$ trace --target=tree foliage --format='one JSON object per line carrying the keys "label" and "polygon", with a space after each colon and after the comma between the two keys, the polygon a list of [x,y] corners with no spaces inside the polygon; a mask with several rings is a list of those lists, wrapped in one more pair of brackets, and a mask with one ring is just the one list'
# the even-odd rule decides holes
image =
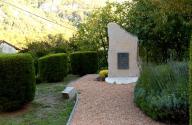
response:
{"label": "tree foliage", "polygon": [[165,62],[170,58],[178,60],[188,57],[188,50],[190,35],[192,28],[192,23],[191,19],[192,11],[192,4],[191,0],[175,0],[171,1],[163,0],[135,0],[132,2],[124,2],[123,4],[113,3],[108,3],[105,7],[95,11],[93,13],[87,20],[85,23],[81,23],[77,33],[71,40],[78,46],[79,46],[79,50],[105,50],[105,56],[108,49],[107,26],[108,22],[116,22],[128,31],[138,36],[139,40],[140,55],[144,61],[161,62]]}
{"label": "tree foliage", "polygon": [[[187,0],[182,0],[182,2],[177,0],[173,0],[172,2],[165,0],[158,1],[154,0],[139,0],[141,1],[136,1],[136,3],[131,10],[129,14],[130,19],[126,28],[127,30],[132,32],[139,36],[140,42],[140,52],[144,54],[142,56],[144,60],[148,61],[152,61],[165,62],[169,59],[171,58],[172,59],[181,60],[187,56],[188,58],[188,50],[189,44],[190,34],[192,27],[191,17],[192,7],[192,3],[187,2]],[[180,11],[181,7],[185,11]]]}
{"label": "tree foliage", "polygon": [[30,41],[32,40],[28,41],[27,42],[26,48],[21,51],[22,52],[27,52],[31,53],[35,57],[41,57],[50,53],[65,53],[70,52],[74,50],[75,50],[75,49],[72,44],[67,41],[62,34],[60,34],[52,35],[50,34],[48,35],[42,39],[38,40]]}
{"label": "tree foliage", "polygon": [[106,67],[107,65],[107,56],[108,44],[107,25],[110,22],[118,22],[118,23],[123,25],[124,23],[123,19],[124,20],[126,20],[126,17],[124,17],[125,13],[129,11],[130,10],[129,8],[131,5],[131,3],[127,2],[122,5],[118,3],[107,3],[107,5],[103,8],[101,8],[93,12],[93,14],[88,17],[86,21],[86,22],[80,24],[80,26],[76,34],[70,39],[71,43],[72,43],[78,47],[77,49],[80,50],[97,51],[101,58],[100,57],[101,62],[99,62],[99,67]]}
{"label": "tree foliage", "polygon": [[93,14],[89,16],[85,22],[81,24],[78,30],[77,34],[75,34],[71,41],[73,41],[78,45],[80,50],[98,50],[107,49],[108,44],[107,29],[107,24],[110,22],[118,22],[118,23],[123,25],[124,20],[126,20],[124,16],[124,15],[128,10],[129,12],[129,6],[132,4],[127,2],[122,5],[118,3],[109,3],[103,8],[101,8],[93,12]]}

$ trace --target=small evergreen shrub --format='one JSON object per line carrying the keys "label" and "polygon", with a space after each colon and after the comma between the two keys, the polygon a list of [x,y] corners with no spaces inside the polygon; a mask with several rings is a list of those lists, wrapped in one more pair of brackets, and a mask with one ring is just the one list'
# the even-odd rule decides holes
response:
{"label": "small evergreen shrub", "polygon": [[86,52],[77,52],[73,53],[70,55],[71,63],[72,73],[75,74],[82,75],[96,73],[98,69],[98,57],[96,52],[88,51],[84,51]]}
{"label": "small evergreen shrub", "polygon": [[22,107],[24,104],[29,102],[33,100],[35,95],[35,73],[33,61],[32,57],[28,54],[1,54],[0,57],[0,111],[11,111],[16,110]]}
{"label": "small evergreen shrub", "polygon": [[171,62],[173,63],[158,65],[159,66],[149,65],[144,65],[141,72],[140,77],[136,85],[134,92],[134,100],[137,106],[144,112],[151,117],[156,120],[166,121],[170,123],[173,122],[182,124],[186,124],[188,121],[189,116],[188,111],[189,107],[188,98],[188,80],[189,76],[188,71],[188,64],[185,62]]}
{"label": "small evergreen shrub", "polygon": [[57,82],[62,81],[67,74],[68,72],[68,58],[67,54],[63,53],[60,53],[56,54],[51,54],[40,58],[38,62],[39,70],[39,76],[42,82]]}

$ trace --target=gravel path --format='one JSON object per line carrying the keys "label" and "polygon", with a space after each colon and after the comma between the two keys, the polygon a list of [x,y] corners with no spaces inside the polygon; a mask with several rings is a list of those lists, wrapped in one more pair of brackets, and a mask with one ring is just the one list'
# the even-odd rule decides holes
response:
{"label": "gravel path", "polygon": [[75,113],[72,120],[72,124],[70,125],[164,125],[152,120],[141,112],[134,104],[133,101],[133,96],[134,84],[124,85],[111,85],[104,82],[99,82],[94,79],[96,79],[96,75],[86,75],[75,82],[70,86],[73,86],[78,90],[79,94],[79,102]]}

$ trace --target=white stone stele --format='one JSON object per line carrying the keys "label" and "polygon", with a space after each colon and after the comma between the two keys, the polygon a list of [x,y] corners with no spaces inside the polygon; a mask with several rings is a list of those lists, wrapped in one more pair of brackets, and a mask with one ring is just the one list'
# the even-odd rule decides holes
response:
{"label": "white stone stele", "polygon": [[104,79],[106,80],[105,81],[110,84],[125,84],[136,83],[138,79],[138,77],[108,77]]}
{"label": "white stone stele", "polygon": [[[109,41],[108,60],[108,71],[109,69],[108,77],[104,80],[108,83],[113,84],[126,84],[133,83],[137,82],[139,74],[138,55],[138,38],[132,34],[128,32],[121,27],[117,24],[112,22],[108,24],[108,33]],[[120,53],[127,53],[129,54],[128,59],[128,70],[127,68],[123,69],[119,69],[118,65],[118,54]]]}

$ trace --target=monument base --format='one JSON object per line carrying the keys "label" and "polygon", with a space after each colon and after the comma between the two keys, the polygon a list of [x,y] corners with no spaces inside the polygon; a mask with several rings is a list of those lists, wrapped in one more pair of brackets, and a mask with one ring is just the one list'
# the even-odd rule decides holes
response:
{"label": "monument base", "polygon": [[105,81],[110,84],[123,84],[136,83],[138,79],[138,77],[109,77],[105,78]]}

